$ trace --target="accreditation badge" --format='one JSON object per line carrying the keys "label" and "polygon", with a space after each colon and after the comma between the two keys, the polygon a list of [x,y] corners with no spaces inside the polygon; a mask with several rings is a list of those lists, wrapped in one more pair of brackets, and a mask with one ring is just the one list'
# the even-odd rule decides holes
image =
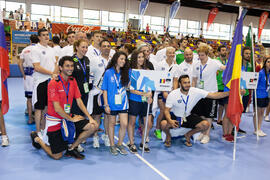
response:
{"label": "accreditation badge", "polygon": [[68,114],[70,114],[71,106],[70,104],[64,104],[64,111]]}
{"label": "accreditation badge", "polygon": [[115,97],[115,104],[118,105],[122,104],[122,98],[121,94],[116,94]]}

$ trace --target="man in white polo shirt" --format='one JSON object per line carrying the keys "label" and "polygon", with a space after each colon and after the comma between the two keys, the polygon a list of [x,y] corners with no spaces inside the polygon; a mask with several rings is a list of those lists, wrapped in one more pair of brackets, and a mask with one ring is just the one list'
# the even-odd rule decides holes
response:
{"label": "man in white polo shirt", "polygon": [[[205,90],[209,92],[218,92],[218,89],[216,75],[218,70],[225,70],[226,66],[225,66],[218,61],[212,59],[208,57],[209,51],[208,46],[202,45],[198,48],[197,52],[198,51],[200,61],[196,62],[193,66],[193,74],[192,87],[197,87],[201,89]],[[207,98],[200,100],[200,101],[194,108],[192,112],[193,113],[203,117],[207,119],[210,124],[212,124],[212,119],[216,117],[217,115],[217,104],[216,100],[215,100]],[[201,143],[208,143],[210,139],[209,135],[210,133],[210,129],[212,128],[209,128],[206,135],[202,137]]]}
{"label": "man in white polo shirt", "polygon": [[176,77],[174,77],[174,82],[173,87],[174,89],[178,88],[179,83],[178,82],[179,77],[182,75],[188,75],[191,81],[191,85],[192,84],[192,80],[193,64],[193,53],[191,49],[190,48],[186,48],[184,52],[184,62],[182,62],[182,63],[178,65],[178,67],[176,71]]}
{"label": "man in white polo shirt", "polygon": [[[93,88],[90,92],[89,94],[88,105],[87,107],[88,111],[94,119],[95,120],[97,121],[98,125],[100,125],[101,117],[102,113],[104,113],[104,110],[101,104],[100,105],[102,92],[100,89],[99,85],[103,84],[102,83],[102,77],[105,71],[108,64],[112,57],[110,55],[111,46],[109,41],[107,40],[102,40],[100,43],[100,49],[101,55],[96,57],[92,59],[91,64],[91,72],[93,75],[94,80],[93,83]],[[108,134],[108,120],[107,115],[104,114],[104,122],[105,134],[102,135],[102,138],[104,141],[105,146],[110,146]],[[98,148],[100,147],[99,142],[99,137],[97,133],[95,133],[93,139],[93,146],[94,148]]]}
{"label": "man in white polo shirt", "polygon": [[201,99],[205,98],[218,99],[223,98],[229,95],[229,92],[209,92],[202,89],[195,88],[190,86],[190,80],[188,75],[182,75],[179,79],[179,84],[180,88],[173,90],[168,96],[166,101],[165,114],[166,120],[163,120],[161,123],[162,130],[166,133],[166,137],[165,146],[170,148],[171,144],[171,140],[170,129],[173,128],[177,128],[184,127],[193,129],[184,135],[186,139],[185,145],[190,147],[192,145],[190,141],[191,136],[196,133],[201,132],[202,136],[207,134],[207,130],[210,128],[210,123],[199,116],[191,112],[193,108]]}
{"label": "man in white polo shirt", "polygon": [[33,75],[33,82],[34,86],[32,98],[32,102],[34,106],[35,110],[35,115],[36,131],[38,134],[40,138],[41,136],[41,131],[40,133],[41,127],[40,128],[41,124],[43,130],[45,128],[45,124],[42,112],[44,113],[45,108],[47,105],[47,92],[48,82],[51,77],[51,76],[55,76],[58,72],[58,69],[56,65],[57,64],[55,50],[49,46],[48,45],[49,39],[49,35],[47,29],[43,28],[38,30],[38,34],[39,42],[33,49],[31,53],[31,57],[35,71]]}
{"label": "man in white polo shirt", "polygon": [[67,37],[68,45],[62,48],[59,56],[59,59],[64,56],[73,56],[74,52],[73,47],[73,45],[75,41],[75,33],[74,31],[70,31],[67,33]]}

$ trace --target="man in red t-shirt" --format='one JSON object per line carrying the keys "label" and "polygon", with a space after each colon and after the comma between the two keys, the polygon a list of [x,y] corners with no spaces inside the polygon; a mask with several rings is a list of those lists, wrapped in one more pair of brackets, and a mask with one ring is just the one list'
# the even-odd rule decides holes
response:
{"label": "man in red t-shirt", "polygon": [[[84,155],[80,154],[77,150],[77,146],[97,130],[98,126],[97,124],[89,114],[81,99],[81,96],[76,80],[71,77],[71,75],[74,69],[74,63],[73,59],[69,56],[65,56],[60,59],[59,63],[60,75],[57,80],[51,80],[48,85],[48,110],[46,120],[46,126],[48,139],[50,146],[46,145],[36,132],[31,132],[32,143],[34,147],[38,149],[42,148],[48,155],[54,159],[60,159],[63,155],[63,151],[67,150],[65,155],[69,157],[73,157],[77,159],[83,159]],[[70,111],[72,104],[74,97],[79,107],[89,120],[89,123],[84,127],[83,131],[79,136],[74,143],[68,145],[68,142],[63,139],[63,133],[61,130],[61,124],[63,119],[67,120],[66,125],[72,122],[76,122],[86,119],[82,116],[76,115],[73,118],[70,114]],[[66,134],[71,134],[70,129]],[[73,143],[73,137],[71,137]]]}

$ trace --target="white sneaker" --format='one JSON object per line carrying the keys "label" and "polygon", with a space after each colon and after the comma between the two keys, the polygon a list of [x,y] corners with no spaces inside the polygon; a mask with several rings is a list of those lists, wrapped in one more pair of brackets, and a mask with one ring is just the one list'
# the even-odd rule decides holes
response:
{"label": "white sneaker", "polygon": [[99,148],[100,147],[99,140],[99,136],[94,136],[93,139],[93,147],[95,148]]}
{"label": "white sneaker", "polygon": [[149,143],[150,141],[149,136],[147,136],[146,139],[146,143]]}
{"label": "white sneaker", "polygon": [[201,141],[204,135],[203,133],[199,133],[201,134],[198,136],[196,140]]}
{"label": "white sneaker", "polygon": [[101,138],[104,142],[105,146],[110,146],[110,143],[108,135],[104,134],[102,134]]}
{"label": "white sneaker", "polygon": [[80,153],[84,152],[84,148],[79,144],[77,148],[77,151]]}
{"label": "white sneaker", "polygon": [[2,135],[2,142],[1,146],[4,147],[8,146],[9,144],[9,140],[7,136],[8,135]]}
{"label": "white sneaker", "polygon": [[269,116],[265,116],[264,120],[267,122],[270,122]]}
{"label": "white sneaker", "polygon": [[200,142],[203,144],[206,144],[210,141],[210,137],[208,135],[204,135]]}

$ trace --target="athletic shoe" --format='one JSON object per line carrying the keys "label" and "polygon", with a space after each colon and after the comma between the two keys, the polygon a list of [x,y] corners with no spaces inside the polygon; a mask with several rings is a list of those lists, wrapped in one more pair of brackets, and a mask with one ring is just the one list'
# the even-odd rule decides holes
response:
{"label": "athletic shoe", "polygon": [[118,156],[118,152],[116,146],[114,145],[115,146],[110,146],[110,150],[111,154],[116,156],[117,154]]}
{"label": "athletic shoe", "polygon": [[149,143],[150,141],[149,136],[147,136],[146,139],[146,143]]}
{"label": "athletic shoe", "polygon": [[161,140],[162,138],[161,134],[161,130],[160,129],[156,129],[154,132],[154,133],[156,137],[156,138]]}
{"label": "athletic shoe", "polygon": [[266,136],[268,135],[261,130],[259,130],[259,132],[261,135],[262,136]]}
{"label": "athletic shoe", "polygon": [[243,130],[239,128],[238,132],[242,134],[246,134],[246,131]]}
{"label": "athletic shoe", "polygon": [[67,150],[65,154],[66,157],[73,157],[78,160],[82,160],[86,157],[85,156],[77,151],[77,149],[72,149],[74,150]]}
{"label": "athletic shoe", "polygon": [[39,143],[35,142],[35,140],[34,139],[39,136],[38,135],[35,131],[32,131],[30,134],[32,141],[32,145],[37,149],[41,149],[41,147]]}
{"label": "athletic shoe", "polygon": [[84,148],[79,144],[77,148],[77,151],[80,153],[84,152]]}
{"label": "athletic shoe", "polygon": [[[148,143],[145,143],[144,150],[144,152],[148,152],[146,153],[150,152],[150,148],[148,147]],[[141,142],[139,148],[141,151],[143,148],[143,144]]]}
{"label": "athletic shoe", "polygon": [[217,124],[217,125],[222,126],[222,121],[218,121]]}
{"label": "athletic shoe", "polygon": [[119,152],[119,153],[123,155],[127,155],[129,153],[124,149],[126,148],[122,145],[118,146],[120,145],[116,145],[117,152],[118,150]]}
{"label": "athletic shoe", "polygon": [[9,144],[9,140],[7,135],[2,135],[2,142],[1,146],[4,147],[8,146]]}
{"label": "athletic shoe", "polygon": [[258,132],[258,136],[263,137],[267,135],[262,131],[260,130],[256,131],[254,131],[254,133],[256,136]]}
{"label": "athletic shoe", "polygon": [[108,135],[104,134],[102,134],[101,138],[104,142],[105,146],[108,146],[106,147],[110,146],[110,143]]}
{"label": "athletic shoe", "polygon": [[198,136],[196,140],[201,141],[204,135],[203,133],[199,133],[201,134]]}
{"label": "athletic shoe", "polygon": [[264,120],[267,122],[270,122],[269,116],[265,116]]}
{"label": "athletic shoe", "polygon": [[232,135],[226,134],[228,135],[224,135],[223,134],[222,139],[228,142],[234,142],[234,137]]}
{"label": "athletic shoe", "polygon": [[93,139],[93,147],[95,148],[99,148],[100,147],[99,140],[99,136],[94,136]]}
{"label": "athletic shoe", "polygon": [[132,144],[128,144],[129,150],[131,153],[137,153],[137,149],[135,144],[130,145]]}
{"label": "athletic shoe", "polygon": [[206,144],[210,141],[210,137],[208,135],[204,135],[200,142],[203,144]]}

